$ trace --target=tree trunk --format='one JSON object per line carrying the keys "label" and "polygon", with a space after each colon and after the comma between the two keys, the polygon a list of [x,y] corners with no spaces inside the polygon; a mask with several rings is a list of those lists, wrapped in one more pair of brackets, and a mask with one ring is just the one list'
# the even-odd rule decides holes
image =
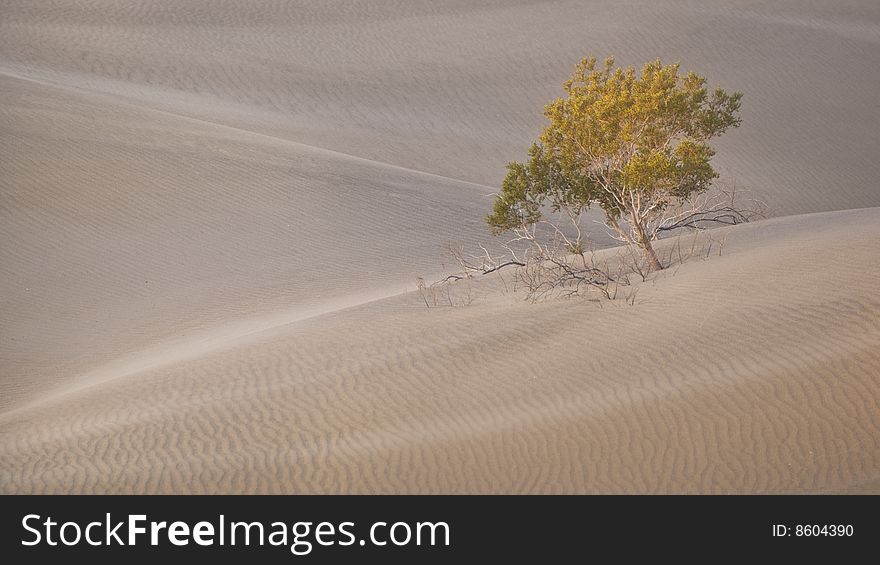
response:
{"label": "tree trunk", "polygon": [[664,268],[659,259],[653,247],[651,240],[646,234],[644,227],[639,221],[635,213],[632,213],[632,217],[638,237],[638,243],[642,248],[646,257],[650,271],[658,271]]}
{"label": "tree trunk", "polygon": [[642,238],[642,246],[651,271],[658,271],[664,268],[659,259],[654,249],[650,240],[646,238]]}

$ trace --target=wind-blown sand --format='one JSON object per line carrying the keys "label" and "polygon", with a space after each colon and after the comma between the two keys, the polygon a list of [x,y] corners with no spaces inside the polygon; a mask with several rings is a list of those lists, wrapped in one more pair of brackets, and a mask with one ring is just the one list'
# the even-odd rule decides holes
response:
{"label": "wind-blown sand", "polygon": [[776,219],[730,230],[722,256],[690,263],[644,287],[634,306],[558,300],[529,305],[521,301],[481,298],[469,307],[426,309],[417,294],[411,293],[281,326],[216,350],[56,395],[2,416],[2,483],[8,492],[819,492],[846,489],[878,478],[880,423],[880,259],[880,208]]}
{"label": "wind-blown sand", "polygon": [[[873,2],[809,3],[694,3],[488,2],[108,2],[0,2],[0,492],[880,492],[880,216],[878,108],[880,8]],[[612,52],[626,65],[652,58],[679,59],[729,89],[744,90],[744,125],[719,142],[718,168],[768,202],[777,218],[730,229],[722,255],[690,262],[642,286],[633,306],[574,300],[524,304],[490,279],[475,284],[475,301],[468,307],[427,309],[413,290],[416,276],[439,276],[447,241],[489,241],[482,219],[507,160],[519,158],[541,126],[540,107],[553,96],[578,57]]]}

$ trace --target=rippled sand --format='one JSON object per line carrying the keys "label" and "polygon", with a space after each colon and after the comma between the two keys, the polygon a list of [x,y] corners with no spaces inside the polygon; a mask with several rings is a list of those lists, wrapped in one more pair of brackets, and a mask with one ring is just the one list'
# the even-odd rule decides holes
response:
{"label": "rippled sand", "polygon": [[[0,492],[880,492],[880,214],[878,110],[880,11],[876,3],[707,3],[475,2],[66,2],[0,1]],[[444,271],[443,245],[450,241],[489,241],[483,219],[507,160],[521,157],[541,125],[540,107],[555,95],[576,59],[613,52],[626,65],[652,58],[680,59],[729,89],[744,90],[744,125],[719,143],[720,170],[767,202],[777,219],[730,229],[722,255],[694,261],[643,286],[633,307],[566,300],[527,304],[506,293],[497,278],[475,283],[473,305],[425,309],[413,281]]]}

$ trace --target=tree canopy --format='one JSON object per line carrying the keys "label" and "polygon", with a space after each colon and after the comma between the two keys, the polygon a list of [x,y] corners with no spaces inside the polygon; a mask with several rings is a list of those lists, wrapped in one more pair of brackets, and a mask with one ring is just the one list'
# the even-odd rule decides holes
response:
{"label": "tree canopy", "polygon": [[707,190],[717,175],[710,162],[716,151],[708,144],[711,139],[740,124],[739,111],[742,93],[729,94],[718,87],[710,93],[705,78],[693,72],[680,73],[680,64],[665,65],[658,59],[644,65],[640,74],[633,68],[616,68],[613,58],[606,59],[602,68],[593,57],[581,61],[564,85],[566,96],[547,103],[544,114],[550,122],[529,151],[527,163],[511,162],[492,212],[485,220],[496,234],[540,221],[544,206],[577,214],[596,204],[604,211],[607,224],[621,239],[642,248],[652,269],[662,269],[651,242],[656,238],[660,219],[669,205],[685,201]]}

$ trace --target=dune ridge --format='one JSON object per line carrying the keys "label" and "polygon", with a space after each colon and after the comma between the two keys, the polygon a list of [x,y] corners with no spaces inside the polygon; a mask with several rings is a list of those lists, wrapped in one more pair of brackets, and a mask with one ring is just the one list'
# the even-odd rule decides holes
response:
{"label": "dune ridge", "polygon": [[[9,244],[0,249],[6,275],[0,283],[4,296],[5,351],[7,387],[0,406],[8,407],[34,387],[44,387],[113,360],[117,352],[153,346],[181,336],[204,332],[220,319],[253,319],[279,311],[297,311],[294,317],[348,297],[386,295],[413,284],[416,276],[439,272],[442,244],[461,238],[487,238],[479,217],[466,218],[471,210],[482,207],[490,188],[296,144],[292,142],[141,108],[95,95],[5,77],[0,82],[7,104],[3,107],[4,193],[0,234]],[[38,382],[31,378],[35,369],[42,373]]]}
{"label": "dune ridge", "polygon": [[[0,0],[0,493],[515,492],[878,492],[880,373],[878,315],[878,111],[880,4],[864,1],[751,3],[458,0],[117,2],[109,0]],[[508,160],[520,158],[542,126],[541,106],[556,95],[575,61],[590,53],[637,65],[657,56],[700,71],[726,90],[744,90],[743,126],[720,140],[716,163],[723,176],[769,204],[773,219],[728,230],[725,246],[641,286],[634,306],[569,300],[525,305],[493,276],[473,283],[472,306],[427,309],[413,290],[417,276],[433,281],[452,267],[443,247],[451,242],[490,243],[483,219]],[[590,234],[600,248],[612,245],[599,225]]]}
{"label": "dune ridge", "polygon": [[[108,382],[3,419],[4,487],[19,492],[831,492],[878,479],[880,309],[878,208],[784,218],[730,229],[722,256],[690,263],[646,285],[633,307],[568,300],[529,304],[490,291],[469,307],[426,309],[414,292],[267,330],[255,339],[167,367]],[[55,453],[57,465],[46,466],[46,453]]]}
{"label": "dune ridge", "polygon": [[744,128],[724,141],[718,160],[724,171],[768,201],[778,215],[880,205],[870,186],[880,173],[873,151],[880,139],[871,117],[876,111],[875,87],[880,79],[873,57],[880,39],[880,9],[865,0],[826,3],[791,0],[761,6],[745,0],[715,6],[694,0],[681,2],[516,1],[379,1],[343,4],[313,0],[240,2],[194,0],[183,5],[154,2],[133,5],[104,0],[78,0],[61,5],[46,1],[5,0],[0,29],[0,67],[19,74],[107,91],[179,111],[366,158],[494,186],[502,179],[504,162],[521,156],[542,125],[541,106],[558,94],[574,62],[589,54],[616,55],[622,63],[638,64],[656,56],[684,62],[730,90],[741,89],[747,94],[743,120],[762,127]]}

